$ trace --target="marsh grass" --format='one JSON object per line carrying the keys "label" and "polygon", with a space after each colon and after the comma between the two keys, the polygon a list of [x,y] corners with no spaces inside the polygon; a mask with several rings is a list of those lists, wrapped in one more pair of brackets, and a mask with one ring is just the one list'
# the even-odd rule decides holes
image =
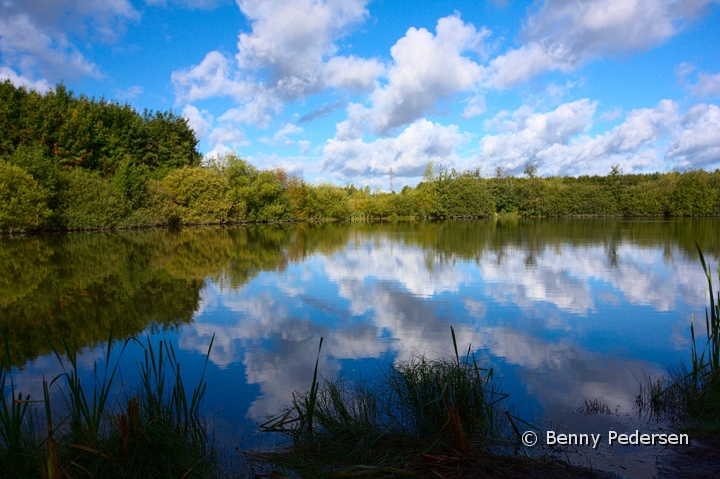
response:
{"label": "marsh grass", "polygon": [[[711,268],[707,264],[701,249],[696,241],[696,245],[707,281],[710,307],[706,308],[705,321],[705,329],[707,340],[699,346],[695,326],[695,317],[691,318],[690,328],[692,342],[691,346],[690,365],[682,362],[678,365],[668,367],[668,375],[660,377],[652,377],[646,374],[640,382],[640,391],[635,401],[641,412],[645,412],[655,419],[668,419],[672,421],[694,421],[696,425],[702,425],[702,429],[716,436],[720,435],[720,289],[717,293],[713,289]],[[720,279],[720,263],[717,269],[718,279]]]}
{"label": "marsh grass", "polygon": [[[64,371],[51,380],[42,379],[43,398],[34,400],[16,390],[11,371],[0,367],[0,478],[80,479],[85,478],[159,478],[226,477],[219,464],[218,450],[207,432],[207,423],[199,411],[206,391],[205,372],[214,340],[210,344],[198,383],[192,389],[186,388],[178,359],[171,344],[165,340],[153,345],[149,338],[144,344],[133,338],[124,341],[115,361],[111,363],[112,331],[107,344],[104,367],[94,366],[91,384],[86,384],[81,378],[76,351],[63,341],[63,352],[50,345]],[[135,387],[116,384],[120,359],[131,340],[143,347],[143,357],[138,366],[141,378]],[[65,411],[56,411],[58,404],[65,405]],[[11,395],[4,395],[7,388]]]}
{"label": "marsh grass", "polygon": [[422,463],[464,463],[477,465],[474,458],[495,456],[488,453],[490,446],[506,437],[509,416],[499,406],[508,396],[499,391],[493,380],[493,370],[479,366],[470,346],[464,357],[459,355],[454,331],[451,327],[455,356],[430,359],[417,353],[405,361],[398,361],[386,367],[380,377],[370,380],[318,379],[317,360],[310,389],[293,395],[292,405],[282,414],[269,420],[259,427],[264,432],[279,432],[291,438],[290,446],[283,450],[266,453],[264,457],[281,468],[292,470],[306,477],[353,475],[394,475],[415,474]]}

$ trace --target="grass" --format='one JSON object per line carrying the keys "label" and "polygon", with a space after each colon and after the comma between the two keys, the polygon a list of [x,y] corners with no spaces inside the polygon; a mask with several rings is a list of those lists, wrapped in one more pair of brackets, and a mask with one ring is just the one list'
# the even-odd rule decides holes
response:
{"label": "grass", "polygon": [[518,443],[509,435],[516,428],[513,419],[501,406],[508,396],[500,392],[493,378],[493,370],[479,366],[470,347],[464,356],[459,355],[454,331],[451,327],[455,357],[432,359],[416,354],[408,360],[390,364],[376,380],[318,379],[317,361],[310,389],[293,395],[292,405],[282,414],[261,425],[261,431],[282,433],[290,438],[289,446],[283,449],[259,454],[262,459],[276,465],[275,477],[293,473],[305,477],[340,477],[364,475],[375,477],[521,477],[538,464],[526,458],[496,454],[499,447]]}
{"label": "grass", "polygon": [[[43,399],[33,400],[16,390],[11,373],[0,360],[0,383],[3,393],[0,397],[0,478],[80,479],[85,478],[171,478],[180,479],[218,477],[226,476],[217,449],[209,437],[200,409],[207,386],[203,371],[196,386],[190,390],[184,386],[181,366],[170,343],[162,341],[153,346],[149,338],[145,344],[133,338],[124,342],[115,362],[111,364],[112,332],[108,341],[104,369],[95,364],[92,384],[88,386],[81,379],[75,350],[64,342],[62,353],[52,345],[53,352],[63,368],[63,373],[49,381],[43,378]],[[119,362],[130,340],[135,341],[144,349],[143,360],[139,361],[140,383],[133,388],[115,384]],[[65,404],[64,414],[53,410],[58,404]],[[214,336],[204,361],[207,366]],[[5,357],[9,358],[6,338]],[[9,384],[10,396],[4,396]]]}
{"label": "grass", "polygon": [[[698,346],[695,327],[695,317],[691,318],[690,328],[692,341],[690,360],[690,365],[683,363],[669,368],[666,376],[658,377],[644,376],[636,402],[641,411],[646,411],[656,419],[666,419],[683,423],[716,438],[720,437],[720,293],[713,290],[712,271],[707,263],[700,247],[696,242],[701,263],[707,280],[710,305],[706,308],[705,321],[706,343]],[[720,281],[720,263],[716,270]]]}

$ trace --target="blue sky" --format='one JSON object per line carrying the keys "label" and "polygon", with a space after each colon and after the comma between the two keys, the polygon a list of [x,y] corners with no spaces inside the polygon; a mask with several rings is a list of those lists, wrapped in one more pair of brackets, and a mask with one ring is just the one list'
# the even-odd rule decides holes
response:
{"label": "blue sky", "polygon": [[1,0],[0,5],[0,77],[45,92],[61,81],[76,92],[131,104],[138,109],[173,110],[186,116],[200,139],[200,149],[207,157],[233,150],[261,168],[282,167],[311,181],[348,182],[387,189],[391,167],[395,187],[417,183],[428,161],[460,170],[480,167],[485,176],[495,176],[497,169],[520,176],[526,163],[534,160],[541,175],[607,174],[618,163],[626,173],[720,168],[720,3],[716,0],[611,0],[479,1],[293,0]]}

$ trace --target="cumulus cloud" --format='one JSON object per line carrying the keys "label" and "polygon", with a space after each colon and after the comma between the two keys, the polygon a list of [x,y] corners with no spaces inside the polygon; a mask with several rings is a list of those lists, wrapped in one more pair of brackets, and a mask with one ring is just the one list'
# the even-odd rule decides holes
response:
{"label": "cumulus cloud", "polygon": [[237,128],[229,125],[221,125],[214,128],[210,133],[208,137],[212,146],[216,146],[220,144],[229,144],[236,148],[250,144],[245,138],[244,132]]}
{"label": "cumulus cloud", "polygon": [[626,55],[638,50],[645,50],[662,43],[682,30],[688,22],[702,15],[713,0],[692,0],[680,2],[673,0],[660,0],[648,3],[637,0],[603,0],[578,2],[573,0],[546,0],[537,11],[529,15],[520,36],[523,45],[491,60],[488,71],[489,77],[488,85],[499,88],[508,88],[545,71],[554,70],[568,71],[591,59],[607,56]]}
{"label": "cumulus cloud", "polygon": [[376,80],[386,69],[378,60],[338,55],[337,41],[349,32],[350,28],[367,16],[366,0],[333,1],[329,0],[300,0],[296,2],[256,0],[238,0],[238,6],[251,23],[251,32],[240,32],[237,53],[233,62],[217,51],[209,52],[201,63],[188,69],[176,71],[172,77],[179,102],[219,96],[231,96],[240,106],[229,111],[224,116],[225,120],[266,127],[273,116],[281,111],[283,104],[317,94],[329,88],[354,92],[366,92],[376,87]]}
{"label": "cumulus cloud", "polygon": [[673,160],[679,169],[686,169],[711,166],[720,162],[720,108],[715,105],[700,104],[692,107],[686,115],[680,120],[678,131],[673,134],[674,139],[667,152],[667,158]]}
{"label": "cumulus cloud", "polygon": [[685,114],[681,113],[678,104],[670,100],[662,100],[653,108],[636,109],[628,113],[622,123],[606,133],[594,136],[582,134],[592,126],[596,103],[586,99],[559,106],[555,111],[543,114],[531,113],[523,107],[511,115],[505,112],[487,124],[502,129],[502,133],[481,138],[481,160],[492,166],[501,166],[513,173],[519,173],[527,161],[537,161],[541,175],[606,174],[614,164],[621,163],[626,171],[656,171],[669,167],[684,169],[717,165],[720,160],[720,138],[717,133],[720,122],[720,109],[715,105],[696,105]]}
{"label": "cumulus cloud", "polygon": [[696,96],[701,97],[720,97],[720,73],[714,74],[699,73],[697,81],[691,88],[692,93]]}
{"label": "cumulus cloud", "polygon": [[179,70],[172,73],[171,78],[176,90],[177,101],[194,101],[214,97],[228,96],[240,101],[252,97],[255,90],[252,85],[237,79],[233,77],[231,61],[218,51],[210,51],[198,65],[186,70]]}
{"label": "cumulus cloud", "polygon": [[429,161],[450,165],[455,164],[458,158],[455,150],[467,140],[467,136],[459,132],[456,125],[445,126],[422,119],[414,122],[395,138],[380,138],[368,143],[358,137],[349,137],[329,139],[323,149],[323,169],[332,172],[338,172],[344,177],[386,175],[391,166],[396,177],[416,177],[421,176],[425,167]]}
{"label": "cumulus cloud", "polygon": [[19,72],[25,78],[42,78],[52,81],[58,81],[64,78],[73,80],[83,76],[102,77],[98,67],[81,53],[73,41],[73,36],[89,41],[111,42],[124,32],[127,22],[139,20],[141,14],[126,0],[25,0],[21,2],[8,1],[0,3],[0,52],[4,66]]}
{"label": "cumulus cloud", "polygon": [[456,93],[470,89],[482,78],[483,70],[481,66],[463,54],[467,52],[482,52],[482,40],[491,33],[486,29],[477,30],[472,24],[466,24],[457,16],[449,16],[438,20],[435,36],[424,28],[410,28],[406,33],[391,49],[393,63],[388,72],[388,82],[374,91],[371,96],[372,106],[369,116],[372,128],[375,133],[386,135],[393,128],[407,124],[419,118],[434,106],[438,100],[445,99]]}
{"label": "cumulus cloud", "polygon": [[40,93],[45,93],[52,89],[51,85],[45,79],[34,80],[18,74],[12,69],[4,66],[0,66],[0,81],[10,80],[16,87],[23,86],[27,88],[27,89],[34,90]]}
{"label": "cumulus cloud", "polygon": [[182,114],[187,120],[189,125],[193,130],[198,138],[203,138],[211,128],[213,123],[213,116],[206,110],[200,110],[196,107],[188,103],[183,109]]}
{"label": "cumulus cloud", "polygon": [[326,81],[327,85],[335,88],[359,92],[364,92],[372,90],[376,85],[376,79],[385,73],[385,69],[384,65],[374,59],[363,59],[352,56],[350,57],[337,56],[330,59],[325,67]]}
{"label": "cumulus cloud", "polygon": [[480,96],[472,97],[464,109],[462,114],[462,118],[467,119],[480,115],[486,112],[487,109],[486,104],[484,97]]}
{"label": "cumulus cloud", "polygon": [[273,141],[276,143],[281,143],[285,146],[289,147],[295,145],[295,141],[289,138],[288,139],[288,135],[293,135],[298,134],[303,132],[303,129],[295,125],[288,123],[273,135]]}
{"label": "cumulus cloud", "polygon": [[615,107],[614,109],[606,111],[601,114],[599,118],[603,121],[612,121],[618,118],[622,115],[623,110],[619,107]]}
{"label": "cumulus cloud", "polygon": [[556,143],[567,144],[570,137],[586,131],[591,127],[597,104],[586,99],[561,105],[553,111],[546,113],[535,113],[525,106],[511,114],[504,111],[485,124],[488,127],[498,129],[505,132],[498,135],[489,135],[481,139],[482,159],[494,165],[499,165],[513,173],[521,171],[525,164],[535,159],[538,153],[548,146]]}

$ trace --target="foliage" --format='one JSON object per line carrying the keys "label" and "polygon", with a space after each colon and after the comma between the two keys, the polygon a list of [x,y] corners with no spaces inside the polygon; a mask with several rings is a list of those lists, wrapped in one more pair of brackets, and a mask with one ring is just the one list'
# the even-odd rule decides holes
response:
{"label": "foliage", "polygon": [[43,188],[29,175],[20,168],[0,160],[0,230],[22,230],[39,228],[52,213],[47,206],[47,191]]}
{"label": "foliage", "polygon": [[233,206],[233,202],[227,195],[228,188],[227,181],[215,170],[197,167],[185,167],[171,172],[163,181],[163,185],[174,196],[180,218],[183,223],[223,223],[228,221],[231,210]]}
{"label": "foliage", "polygon": [[344,219],[348,217],[350,212],[350,204],[346,193],[343,188],[327,184],[322,184],[309,188],[305,202],[305,209],[307,217],[321,219],[329,218],[336,219]]}
{"label": "foliage", "polygon": [[[31,221],[21,228],[36,228],[47,226],[64,229],[106,228],[128,223],[122,221],[129,212],[144,209],[142,213],[130,216],[142,224],[165,215],[161,212],[148,211],[148,180],[161,180],[172,170],[200,165],[201,156],[197,150],[197,140],[185,119],[170,112],[138,112],[128,105],[75,95],[61,84],[44,95],[18,87],[7,80],[0,83],[0,159],[17,166],[32,176],[46,191],[45,203],[54,212],[50,223]],[[99,180],[95,181],[75,175],[79,170]],[[88,186],[93,194],[83,194],[76,186]],[[75,202],[91,199],[91,206]],[[124,199],[120,200],[114,191],[119,191]],[[102,186],[98,181],[108,184],[113,188]]]}
{"label": "foliage", "polygon": [[88,173],[78,168],[73,168],[61,176],[56,217],[57,224],[69,229],[111,228],[121,224],[128,213],[130,206],[121,192],[112,185],[95,174]]}

